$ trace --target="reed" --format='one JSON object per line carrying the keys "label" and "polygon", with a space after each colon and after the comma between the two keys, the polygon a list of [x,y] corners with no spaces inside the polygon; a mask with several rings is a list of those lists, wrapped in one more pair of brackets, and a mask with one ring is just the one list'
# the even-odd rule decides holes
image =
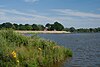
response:
{"label": "reed", "polygon": [[52,41],[43,39],[35,35],[34,35],[30,37],[22,35],[23,34],[13,32],[13,30],[4,30],[0,31],[0,67],[11,67],[9,66],[14,67],[38,67],[51,66],[49,65],[54,64],[63,60],[67,57],[72,57],[72,51],[70,49],[66,48],[65,48],[62,46],[58,46],[57,43],[53,42]]}

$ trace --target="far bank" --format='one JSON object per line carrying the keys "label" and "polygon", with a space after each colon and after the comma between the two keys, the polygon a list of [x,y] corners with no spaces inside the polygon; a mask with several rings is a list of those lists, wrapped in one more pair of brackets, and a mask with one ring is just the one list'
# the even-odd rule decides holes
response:
{"label": "far bank", "polygon": [[18,30],[14,32],[23,33],[53,33],[57,34],[64,33],[70,33],[72,32],[62,31],[21,31]]}

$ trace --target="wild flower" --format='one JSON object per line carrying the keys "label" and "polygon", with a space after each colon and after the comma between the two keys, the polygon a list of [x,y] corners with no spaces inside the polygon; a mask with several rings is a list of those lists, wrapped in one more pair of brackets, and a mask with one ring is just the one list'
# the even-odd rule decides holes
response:
{"label": "wild flower", "polygon": [[40,51],[43,49],[39,48],[37,49]]}
{"label": "wild flower", "polygon": [[14,58],[16,58],[16,52],[14,51],[11,53]]}
{"label": "wild flower", "polygon": [[19,63],[19,60],[16,60],[17,63]]}
{"label": "wild flower", "polygon": [[53,46],[53,50],[55,47],[56,46]]}

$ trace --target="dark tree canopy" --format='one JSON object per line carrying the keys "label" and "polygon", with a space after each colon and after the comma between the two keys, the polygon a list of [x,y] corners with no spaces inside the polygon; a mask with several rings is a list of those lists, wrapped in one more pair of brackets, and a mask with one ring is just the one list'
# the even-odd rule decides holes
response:
{"label": "dark tree canopy", "polygon": [[28,24],[25,24],[26,31],[27,30],[32,30],[32,26]]}
{"label": "dark tree canopy", "polygon": [[13,29],[18,30],[18,24],[15,23],[13,24],[15,28]]}
{"label": "dark tree canopy", "polygon": [[18,29],[19,30],[26,30],[25,26],[23,24],[19,24]]}
{"label": "dark tree canopy", "polygon": [[38,25],[39,30],[43,31],[45,28],[43,25]]}
{"label": "dark tree canopy", "polygon": [[39,30],[38,26],[36,25],[38,24],[32,24],[32,30]]}
{"label": "dark tree canopy", "polygon": [[61,24],[57,22],[54,22],[54,24],[50,24],[48,23],[44,26],[47,27],[48,30],[53,30],[62,31],[64,28],[65,27]]}
{"label": "dark tree canopy", "polygon": [[47,27],[47,30],[50,30],[52,24],[47,23],[45,26],[46,29]]}
{"label": "dark tree canopy", "polygon": [[5,28],[14,28],[14,25],[9,22],[7,22],[0,25],[2,26],[0,27]]}
{"label": "dark tree canopy", "polygon": [[57,22],[55,22],[54,25],[54,29],[58,31],[60,31],[64,29],[64,26],[61,24]]}
{"label": "dark tree canopy", "polygon": [[74,27],[72,27],[68,30],[70,30],[70,32],[75,32],[76,31]]}
{"label": "dark tree canopy", "polygon": [[55,24],[51,24],[50,27],[49,31],[50,30],[55,30],[54,25]]}
{"label": "dark tree canopy", "polygon": [[12,24],[11,22],[7,22],[5,23],[0,24],[0,29],[6,29],[11,28],[17,30],[31,30],[35,31],[33,30],[40,31],[46,30],[49,31],[55,31],[53,30],[60,31],[66,31],[78,33],[90,32],[94,33],[92,32],[100,32],[100,27],[96,28],[82,28],[76,29],[73,27],[68,28],[64,28],[64,27],[61,23],[57,22],[54,22],[54,24],[47,23],[44,28],[44,25],[40,25],[39,23],[39,25],[35,24],[29,25],[31,24],[15,24],[17,23]]}

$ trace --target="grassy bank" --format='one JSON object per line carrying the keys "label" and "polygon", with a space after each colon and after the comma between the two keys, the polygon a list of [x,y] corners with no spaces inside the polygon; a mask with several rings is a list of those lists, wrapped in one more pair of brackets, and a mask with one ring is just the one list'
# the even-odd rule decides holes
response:
{"label": "grassy bank", "polygon": [[65,48],[61,46],[59,46],[54,42],[47,40],[42,39],[34,35],[32,37],[28,37],[20,34],[18,33],[16,33],[10,30],[3,30],[1,31],[0,32],[0,67],[42,67],[47,66],[49,67],[49,65],[54,64],[63,60],[68,57],[71,57],[72,55],[72,51],[69,49]]}

